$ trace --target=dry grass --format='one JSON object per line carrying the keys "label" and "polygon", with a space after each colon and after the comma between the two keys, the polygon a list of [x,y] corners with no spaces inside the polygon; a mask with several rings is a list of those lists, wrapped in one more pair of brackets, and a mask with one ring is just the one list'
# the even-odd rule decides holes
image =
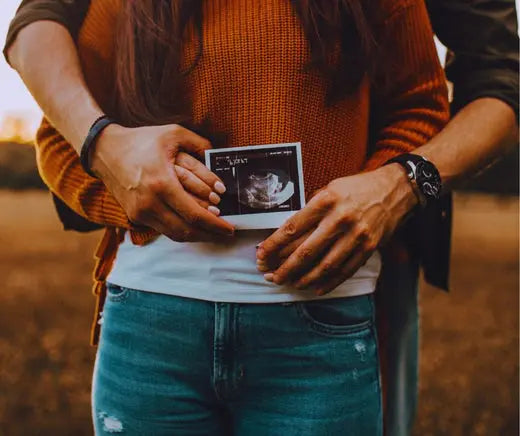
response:
{"label": "dry grass", "polygon": [[[0,297],[0,435],[74,435],[91,434],[89,403],[90,380],[94,351],[87,343],[93,300],[89,292],[90,284],[91,255],[99,234],[82,235],[62,232],[52,209],[49,197],[41,192],[16,193],[0,192],[0,274],[4,284]],[[453,262],[453,292],[448,295],[423,287],[422,296],[423,330],[421,400],[416,435],[518,435],[518,200],[509,198],[499,201],[495,198],[466,195],[457,198]]]}

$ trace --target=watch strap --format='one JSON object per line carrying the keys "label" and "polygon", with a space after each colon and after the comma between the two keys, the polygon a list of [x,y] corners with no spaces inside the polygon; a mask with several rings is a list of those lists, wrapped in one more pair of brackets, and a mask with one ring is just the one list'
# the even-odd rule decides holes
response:
{"label": "watch strap", "polygon": [[416,177],[416,170],[417,162],[422,161],[427,161],[427,159],[421,156],[407,153],[396,156],[388,160],[385,164],[386,165],[394,163],[398,163],[405,171],[414,193],[417,199],[419,204],[422,208],[426,207],[428,202],[426,197],[420,188],[417,182]]}
{"label": "watch strap", "polygon": [[108,126],[115,123],[115,121],[109,117],[104,115],[95,120],[90,128],[86,138],[82,145],[80,153],[80,162],[84,170],[88,174],[92,177],[96,177],[91,168],[91,156],[95,146],[97,140],[102,131]]}

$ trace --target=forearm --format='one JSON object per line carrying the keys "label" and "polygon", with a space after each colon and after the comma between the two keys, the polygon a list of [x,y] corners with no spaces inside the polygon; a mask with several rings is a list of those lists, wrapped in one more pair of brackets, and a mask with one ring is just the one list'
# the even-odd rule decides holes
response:
{"label": "forearm", "polygon": [[415,153],[422,155],[434,163],[440,172],[444,190],[455,188],[458,184],[493,162],[517,144],[518,140],[518,127],[514,111],[506,103],[494,98],[481,98],[470,103],[460,110],[457,114],[441,132],[426,144],[416,149]]}
{"label": "forearm", "polygon": [[7,53],[10,64],[15,68],[42,109],[46,117],[37,134],[36,142],[38,165],[41,176],[49,188],[77,213],[95,223],[111,226],[128,227],[129,223],[123,210],[108,191],[101,181],[89,177],[83,170],[79,162],[79,153],[81,146],[91,124],[102,112],[90,93],[84,80],[75,44],[70,34],[65,27],[53,21],[37,21],[26,26],[19,33]]}
{"label": "forearm", "polygon": [[[415,149],[413,153],[423,156],[435,164],[441,175],[443,186],[443,191],[447,192],[477,173],[512,149],[518,142],[518,127],[515,114],[511,107],[500,100],[493,98],[481,98],[470,103],[461,110],[448,124],[442,131],[426,144]],[[385,172],[384,178],[388,180],[391,188],[386,202],[390,207],[399,208],[398,215],[403,217],[418,203],[410,183],[403,170],[397,163],[377,170],[379,172]]]}
{"label": "forearm", "polygon": [[8,51],[9,62],[16,70],[52,125],[64,136],[78,153],[91,125],[95,119],[102,115],[102,111],[92,96],[88,89],[83,76],[76,47],[72,38],[67,30],[60,24],[50,21],[38,21],[27,26],[20,31],[16,39]]}
{"label": "forearm", "polygon": [[79,162],[79,156],[69,143],[44,119],[37,132],[36,139],[38,169],[43,180],[50,190],[60,198],[74,211],[90,221],[100,225],[127,228],[131,227],[130,223],[124,210],[119,204],[101,181],[87,175]]}

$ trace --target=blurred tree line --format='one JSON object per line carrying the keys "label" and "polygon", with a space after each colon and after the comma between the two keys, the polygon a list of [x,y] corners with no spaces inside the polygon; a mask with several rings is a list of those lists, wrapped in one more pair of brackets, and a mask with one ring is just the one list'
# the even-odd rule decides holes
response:
{"label": "blurred tree line", "polygon": [[[31,143],[20,143],[9,141],[0,143],[0,189],[46,189],[38,173],[35,156],[35,150]],[[519,193],[519,148],[477,176],[465,183],[461,190],[515,195]]]}
{"label": "blurred tree line", "polygon": [[0,142],[0,188],[20,190],[23,189],[47,189],[39,175],[36,163],[35,149],[32,143]]}

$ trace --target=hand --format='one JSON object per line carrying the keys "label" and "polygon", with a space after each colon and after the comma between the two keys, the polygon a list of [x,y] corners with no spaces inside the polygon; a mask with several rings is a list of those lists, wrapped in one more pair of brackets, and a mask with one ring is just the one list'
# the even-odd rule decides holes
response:
{"label": "hand", "polygon": [[221,199],[217,192],[221,194],[225,192],[226,189],[222,181],[202,163],[191,155],[181,151],[177,155],[175,159],[175,172],[181,184],[186,191],[192,195],[199,205],[207,209],[214,214],[218,216],[221,211],[213,205],[219,205]]}
{"label": "hand", "polygon": [[[182,153],[180,149],[203,156],[205,150],[211,148],[209,141],[178,125],[127,128],[116,125],[110,125],[103,131],[98,140],[92,158],[92,169],[105,184],[126,212],[132,223],[148,226],[176,241],[203,241],[214,240],[218,235],[233,235],[234,227],[208,210],[209,202],[214,203],[219,201],[217,193],[223,193],[226,189],[220,180],[196,159],[186,153]],[[185,191],[184,187],[200,198],[198,199]]]}
{"label": "hand", "polygon": [[363,265],[382,242],[391,235],[401,220],[416,203],[417,199],[403,170],[398,164],[390,164],[374,171],[334,180],[328,186],[317,193],[302,210],[291,217],[283,226],[262,242],[257,250],[257,258],[260,270],[271,270],[265,276],[266,280],[281,284],[292,282],[297,289],[314,288],[319,296],[331,291],[351,276]]}

